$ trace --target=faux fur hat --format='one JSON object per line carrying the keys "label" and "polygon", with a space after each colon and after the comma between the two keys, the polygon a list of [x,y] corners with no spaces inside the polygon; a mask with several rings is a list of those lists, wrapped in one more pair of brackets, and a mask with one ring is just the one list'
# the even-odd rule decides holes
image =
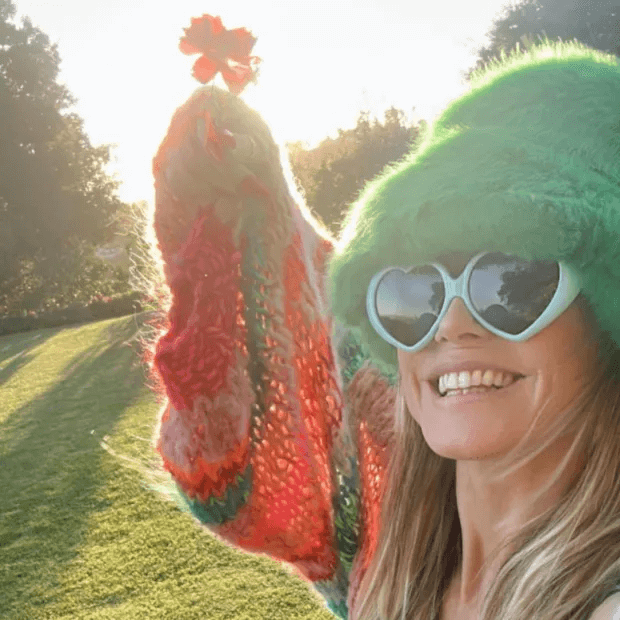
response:
{"label": "faux fur hat", "polygon": [[397,367],[396,349],[381,339],[373,329],[366,314],[365,297],[370,280],[378,270],[391,265],[406,267],[425,263],[446,252],[500,251],[530,259],[554,259],[568,262],[582,275],[582,292],[594,310],[599,325],[620,347],[620,60],[576,43],[546,43],[501,59],[474,74],[470,91],[450,104],[428,130],[419,145],[407,157],[370,183],[347,215],[341,237],[330,264],[330,282],[333,313],[346,325],[359,328],[361,339],[378,365],[394,373]]}

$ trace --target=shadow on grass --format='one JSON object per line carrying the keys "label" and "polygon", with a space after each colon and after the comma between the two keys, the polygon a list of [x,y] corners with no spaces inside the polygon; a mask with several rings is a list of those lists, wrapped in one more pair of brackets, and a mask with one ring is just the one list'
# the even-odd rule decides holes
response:
{"label": "shadow on grass", "polygon": [[[128,406],[135,401],[144,386],[145,374],[134,348],[128,345],[140,328],[139,322],[133,316],[123,321],[115,320],[109,327],[109,346],[104,342],[74,357],[49,390],[14,413],[11,419],[19,421],[8,433],[0,431],[0,618],[13,611],[17,618],[25,602],[32,608],[44,605],[65,565],[74,559],[92,513],[104,509],[108,504],[97,497],[97,492],[106,482],[101,470],[99,439],[110,433]],[[50,337],[62,330],[50,330]]]}
{"label": "shadow on grass", "polygon": [[34,332],[25,332],[9,335],[0,336],[0,387],[10,379],[10,377],[31,361],[34,357],[33,349],[43,344],[63,329],[61,328],[51,328]]}

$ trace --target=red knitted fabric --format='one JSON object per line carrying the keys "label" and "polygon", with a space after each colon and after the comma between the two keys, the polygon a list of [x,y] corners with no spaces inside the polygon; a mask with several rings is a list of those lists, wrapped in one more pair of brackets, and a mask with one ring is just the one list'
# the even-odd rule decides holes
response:
{"label": "red knitted fabric", "polygon": [[[235,222],[222,223],[213,204],[200,207],[188,223],[192,209],[175,199],[166,182],[166,167],[180,165],[174,158],[184,133],[192,131],[197,117],[205,113],[199,105],[188,104],[178,111],[153,165],[157,189],[155,224],[172,298],[168,330],[157,343],[154,364],[166,388],[168,403],[162,414],[157,448],[165,465],[202,520],[225,541],[247,551],[264,553],[295,566],[301,575],[316,584],[334,611],[344,618],[376,545],[383,474],[386,464],[394,390],[379,373],[367,365],[361,366],[350,383],[342,378],[353,361],[342,359],[333,340],[331,321],[325,299],[324,270],[332,246],[300,213],[292,202],[277,202],[257,178],[242,179],[238,195],[259,199],[270,219],[262,238],[234,235]],[[345,409],[356,430],[357,449],[350,455],[341,452]],[[358,528],[360,534],[352,571],[340,541]],[[358,466],[361,483],[357,489],[340,482],[348,458]],[[361,509],[343,525],[336,515],[358,495],[362,498]],[[247,482],[249,490],[241,502],[241,487]]]}

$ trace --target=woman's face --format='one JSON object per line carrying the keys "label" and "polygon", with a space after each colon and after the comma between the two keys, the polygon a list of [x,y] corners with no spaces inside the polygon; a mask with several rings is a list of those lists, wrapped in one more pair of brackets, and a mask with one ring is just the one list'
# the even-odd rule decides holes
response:
{"label": "woman's face", "polygon": [[[588,338],[588,326],[582,309],[575,303],[543,330],[525,342],[511,342],[493,334],[480,325],[468,311],[462,299],[454,298],[434,338],[426,348],[414,354],[398,350],[399,369],[404,397],[410,413],[420,425],[425,439],[433,451],[446,458],[472,460],[499,458],[515,447],[522,438],[544,402],[551,399],[530,441],[534,441],[553,419],[569,406],[588,381],[594,367],[595,348]],[[460,396],[439,396],[428,379],[437,376],[439,366],[447,371],[463,362],[474,364],[472,370],[504,369],[524,376],[506,387]],[[461,273],[471,256],[450,254],[436,259],[454,276]]]}

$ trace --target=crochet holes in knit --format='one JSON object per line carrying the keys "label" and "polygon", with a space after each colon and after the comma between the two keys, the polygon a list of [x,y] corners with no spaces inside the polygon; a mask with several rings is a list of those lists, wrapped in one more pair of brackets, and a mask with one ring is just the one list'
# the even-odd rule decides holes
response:
{"label": "crochet holes in knit", "polygon": [[173,308],[170,313],[170,330],[157,344],[156,363],[168,388],[168,395],[176,409],[192,409],[195,399],[201,395],[211,399],[226,386],[229,370],[235,363],[236,351],[247,356],[245,326],[243,318],[243,301],[239,289],[241,253],[234,245],[230,229],[219,222],[210,209],[196,221],[185,242],[178,251],[173,269],[171,266],[169,285],[173,296]]}
{"label": "crochet holes in knit", "polygon": [[254,398],[247,371],[248,355],[244,297],[240,290],[240,252],[233,244],[231,230],[217,220],[210,208],[194,224],[187,238],[170,264],[169,286],[173,297],[173,304],[169,314],[169,331],[158,341],[154,362],[164,381],[172,407],[178,412],[172,418],[167,415],[162,418],[161,434],[158,446],[166,467],[191,497],[198,496],[203,500],[213,493],[219,495],[246,465],[251,404]]}
{"label": "crochet holes in knit", "polygon": [[360,479],[362,480],[363,510],[362,516],[364,524],[365,537],[362,564],[367,569],[375,550],[380,526],[380,510],[382,494],[384,467],[381,451],[373,440],[366,422],[362,422],[359,427],[360,455]]}
{"label": "crochet holes in knit", "polygon": [[[333,545],[331,528],[333,486],[331,471],[332,432],[340,425],[341,398],[334,376],[335,369],[329,344],[329,325],[319,315],[316,308],[316,296],[309,287],[307,272],[301,257],[301,239],[296,235],[284,255],[280,284],[275,282],[271,273],[265,271],[265,286],[260,289],[260,323],[264,333],[264,413],[253,420],[253,439],[255,443],[254,498],[267,511],[265,517],[275,529],[283,532],[288,544],[301,554],[312,554]],[[314,578],[325,578],[325,567],[317,566]],[[270,294],[270,286],[283,291],[285,295]],[[280,297],[281,307],[276,305]]]}

